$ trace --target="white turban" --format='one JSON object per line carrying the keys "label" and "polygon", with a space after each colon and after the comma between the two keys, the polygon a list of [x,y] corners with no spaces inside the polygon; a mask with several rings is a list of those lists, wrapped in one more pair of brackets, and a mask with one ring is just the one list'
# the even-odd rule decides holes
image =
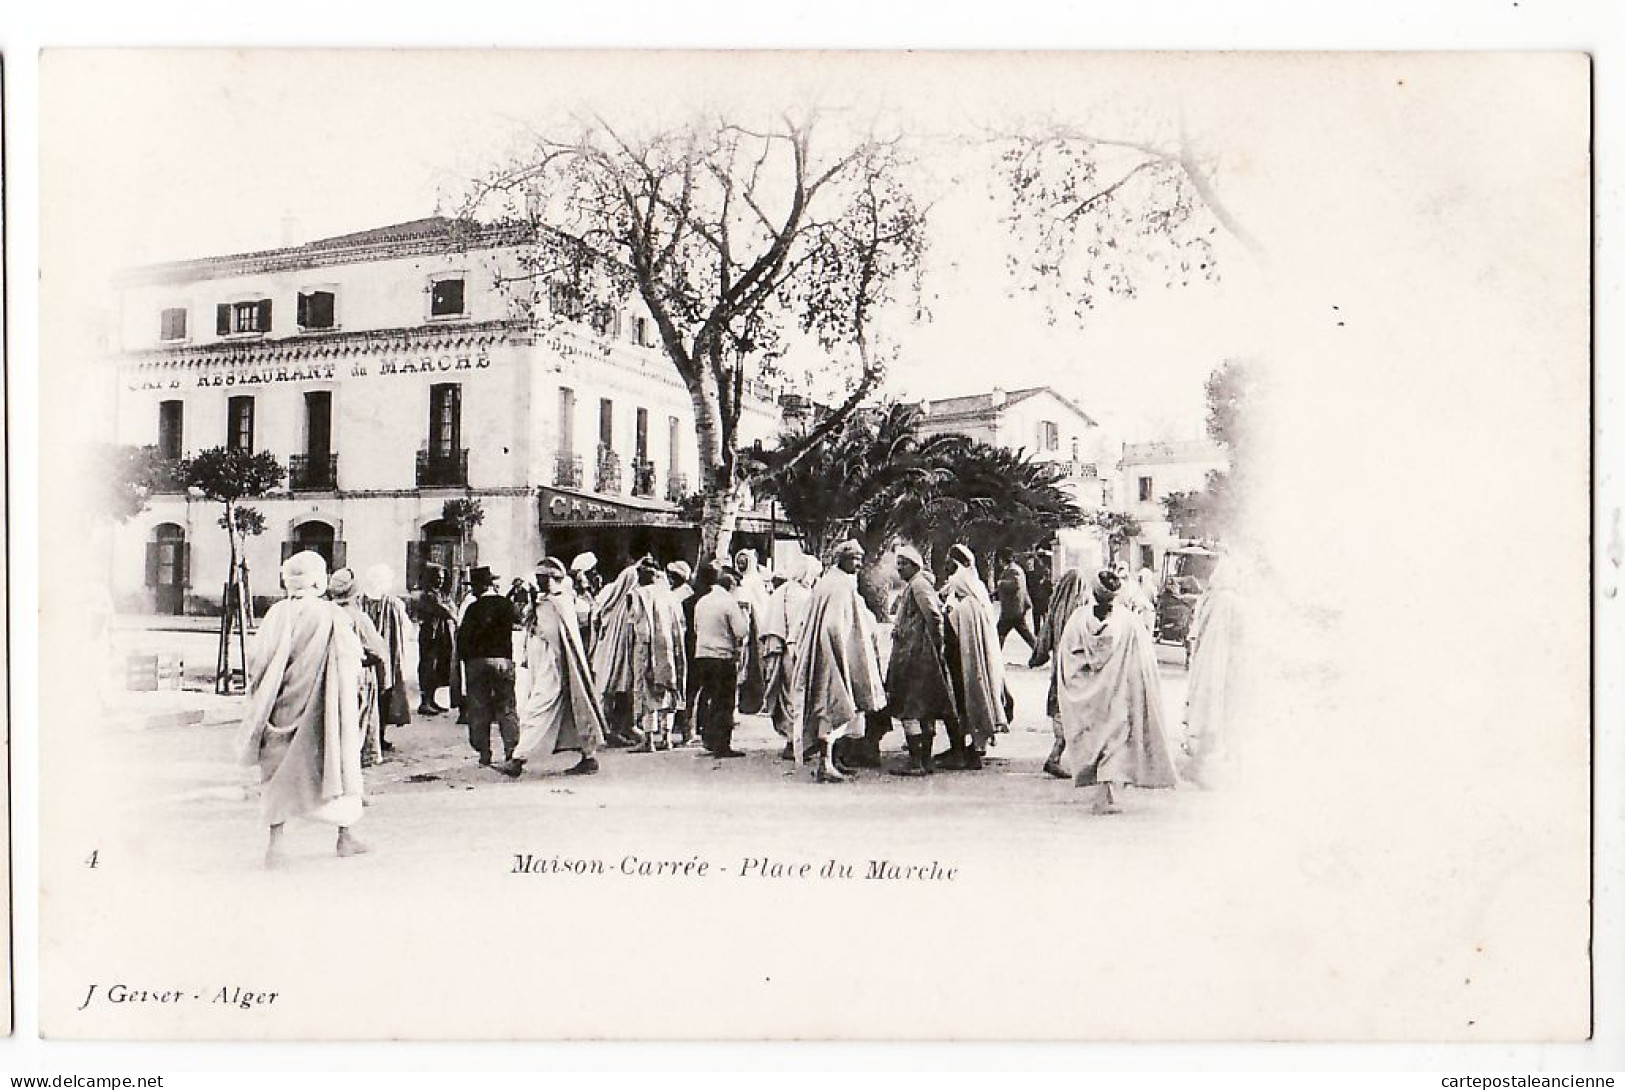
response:
{"label": "white turban", "polygon": [[281,575],[285,592],[292,597],[321,597],[326,591],[328,582],[326,562],[320,554],[307,550],[293,555],[281,565]]}
{"label": "white turban", "polygon": [[380,563],[367,568],[362,580],[363,592],[366,597],[374,599],[382,599],[390,594],[393,583],[393,572],[388,564]]}

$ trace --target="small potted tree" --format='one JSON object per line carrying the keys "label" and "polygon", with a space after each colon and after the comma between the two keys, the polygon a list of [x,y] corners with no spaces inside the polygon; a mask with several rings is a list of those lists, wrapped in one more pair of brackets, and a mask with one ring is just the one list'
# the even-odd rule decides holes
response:
{"label": "small potted tree", "polygon": [[[252,620],[247,568],[239,544],[240,537],[254,536],[265,531],[265,517],[256,509],[242,505],[242,500],[263,496],[279,488],[285,476],[283,468],[272,454],[215,446],[181,462],[178,475],[191,492],[223,505],[223,513],[217,523],[227,532],[229,556],[226,582],[223,589],[219,652],[217,659],[216,691],[223,694],[233,691],[235,680],[241,675],[246,686],[246,632]],[[232,635],[236,632],[237,667],[231,663]]]}

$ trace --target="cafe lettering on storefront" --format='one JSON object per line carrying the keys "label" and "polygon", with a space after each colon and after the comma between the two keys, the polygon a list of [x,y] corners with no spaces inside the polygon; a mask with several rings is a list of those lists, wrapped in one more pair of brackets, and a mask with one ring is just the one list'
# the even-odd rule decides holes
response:
{"label": "cafe lettering on storefront", "polygon": [[692,557],[698,546],[697,523],[683,519],[675,505],[649,500],[613,500],[560,488],[544,487],[537,488],[539,530],[545,551],[567,562],[579,553],[592,551],[599,559],[601,572],[611,578],[622,564],[643,555]]}
{"label": "cafe lettering on storefront", "polygon": [[[660,347],[647,310],[633,297],[586,319],[545,291],[534,306],[517,308],[506,285],[528,268],[533,240],[527,230],[429,218],[281,248],[148,265],[120,273],[116,347],[107,360],[117,374],[109,431],[120,446],[151,447],[165,469],[143,512],[116,528],[109,565],[119,609],[173,613],[218,610],[232,554],[215,504],[187,492],[176,472],[182,460],[218,447],[275,458],[284,471],[281,486],[251,500],[266,528],[237,542],[261,606],[277,593],[277,567],[292,551],[317,551],[333,566],[389,566],[395,593],[412,591],[430,562],[461,578],[477,563],[507,577],[527,576],[540,556],[594,552],[604,573],[648,553],[665,562],[696,559],[700,534],[681,504],[702,477],[690,396]],[[747,376],[738,441],[766,440],[783,424],[776,385]]]}
{"label": "cafe lettering on storefront", "polygon": [[[424,376],[488,369],[491,365],[490,357],[483,353],[477,356],[446,356],[380,360],[374,372],[364,363],[356,363],[342,369],[331,363],[317,363],[304,366],[267,366],[256,368],[211,369],[197,375],[193,383],[194,388],[230,387],[292,382],[331,381],[339,377],[355,378],[416,375]],[[165,380],[146,379],[127,383],[126,388],[134,392],[183,388],[182,379],[172,378]]]}

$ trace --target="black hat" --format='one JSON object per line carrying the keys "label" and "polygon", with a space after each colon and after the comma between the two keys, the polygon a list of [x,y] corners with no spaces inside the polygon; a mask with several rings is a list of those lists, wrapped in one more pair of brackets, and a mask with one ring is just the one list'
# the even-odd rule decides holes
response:
{"label": "black hat", "polygon": [[489,567],[481,565],[473,568],[470,573],[470,582],[473,587],[478,588],[490,587],[496,584],[498,580]]}

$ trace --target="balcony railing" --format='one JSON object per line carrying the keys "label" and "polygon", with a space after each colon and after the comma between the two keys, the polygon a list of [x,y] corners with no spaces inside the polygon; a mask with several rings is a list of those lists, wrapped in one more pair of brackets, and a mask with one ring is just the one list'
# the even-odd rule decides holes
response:
{"label": "balcony railing", "polygon": [[421,450],[417,452],[416,479],[418,487],[465,487],[467,483],[467,448],[451,450]]}
{"label": "balcony railing", "polygon": [[583,461],[580,455],[560,452],[556,454],[555,461],[554,482],[555,486],[578,489],[583,487],[584,480]]}
{"label": "balcony railing", "polygon": [[622,491],[621,463],[618,454],[613,450],[600,447],[598,453],[597,470],[595,488],[599,493],[617,494]]}
{"label": "balcony railing", "polygon": [[688,477],[683,473],[675,472],[668,475],[666,485],[666,497],[669,502],[679,503],[689,494]]}
{"label": "balcony railing", "polygon": [[288,478],[289,488],[293,491],[332,491],[336,489],[338,456],[334,454],[322,455],[293,455],[289,457]]}
{"label": "balcony railing", "polygon": [[633,459],[633,483],[632,492],[634,496],[651,498],[655,495],[657,476],[653,461]]}

